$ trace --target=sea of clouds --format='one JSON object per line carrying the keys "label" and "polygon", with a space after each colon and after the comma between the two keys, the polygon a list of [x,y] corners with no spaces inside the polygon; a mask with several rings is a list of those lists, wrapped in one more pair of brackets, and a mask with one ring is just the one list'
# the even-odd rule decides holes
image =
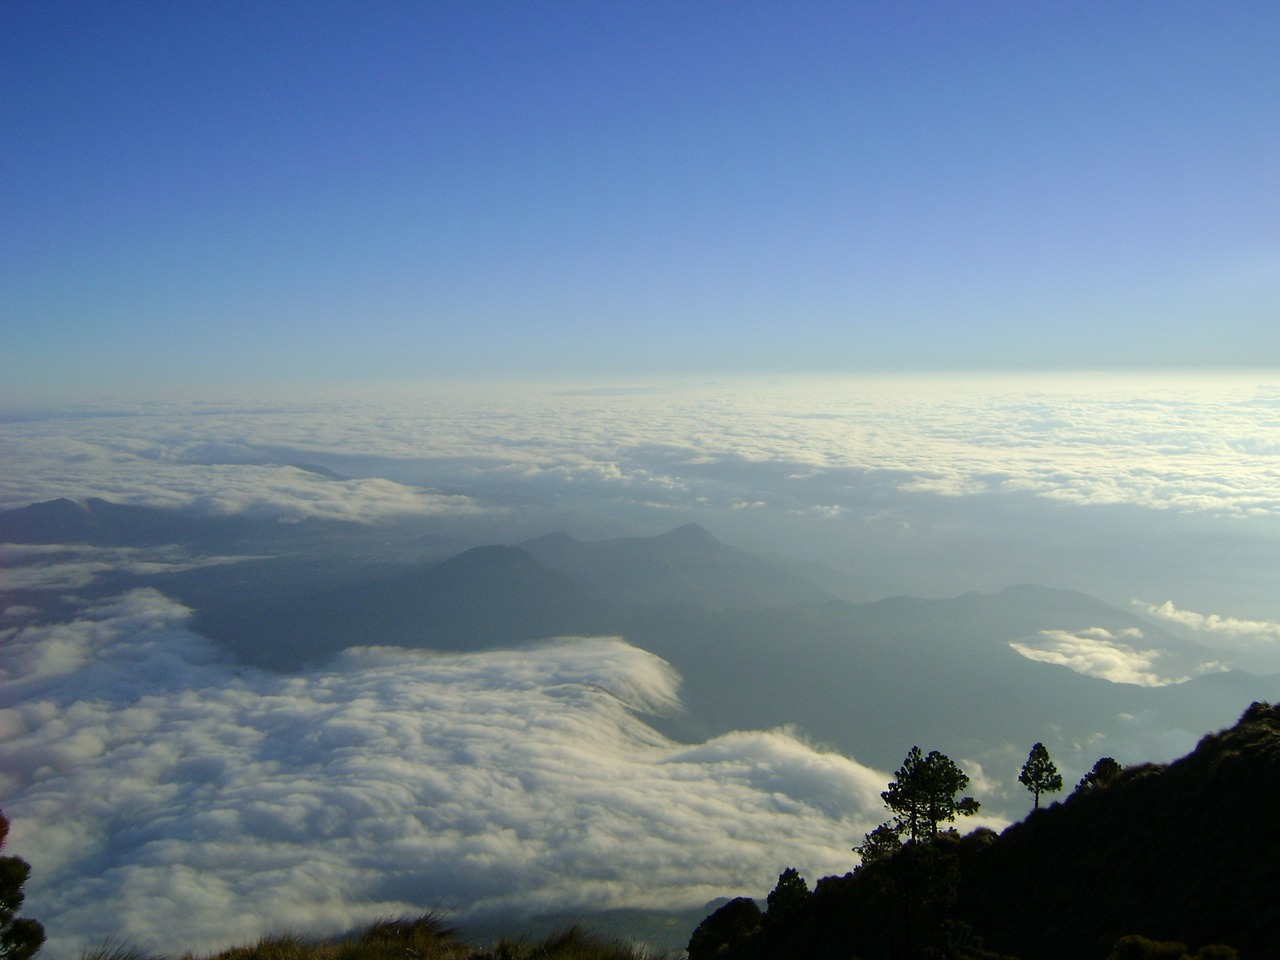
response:
{"label": "sea of clouds", "polygon": [[[1221,642],[1223,622],[1279,622],[1280,528],[1280,375],[1241,372],[1232,375],[946,378],[862,377],[836,381],[733,381],[600,390],[507,387],[383,392],[343,399],[120,401],[0,410],[7,467],[0,479],[0,508],[63,497],[183,508],[212,515],[240,514],[288,522],[315,518],[368,523],[413,521],[467,543],[512,542],[562,529],[583,539],[658,533],[693,519],[730,544],[822,561],[852,574],[857,600],[902,593],[939,597],[1027,582],[1077,589],[1126,607],[1134,598],[1156,611],[1166,602],[1193,615],[1165,624]],[[347,479],[334,479],[298,465],[320,466]]]}
{"label": "sea of clouds", "polygon": [[[10,849],[33,862],[27,912],[48,924],[55,958],[109,936],[157,950],[209,949],[276,931],[335,932],[382,915],[437,909],[468,917],[576,907],[689,907],[718,896],[765,893],[785,865],[813,878],[852,867],[851,846],[885,816],[879,796],[890,775],[812,746],[792,731],[740,731],[699,745],[668,742],[645,723],[645,712],[678,708],[678,679],[667,664],[617,638],[552,638],[537,647],[449,656],[387,648],[368,635],[326,667],[288,678],[239,668],[187,627],[188,611],[154,590],[133,590],[50,621],[37,609],[7,609],[13,627],[0,638],[0,804],[13,821]],[[1280,612],[1274,589],[1280,556],[1280,377],[1038,378],[1034,380],[709,383],[638,390],[439,390],[350,399],[115,402],[4,410],[0,507],[84,497],[281,521],[338,520],[440,532],[467,542],[510,542],[562,528],[582,538],[655,533],[694,519],[728,542],[836,563],[870,597],[905,591],[937,596],[1028,581],[1092,591],[1206,647],[1203,666],[1279,670]],[[104,573],[238,562],[176,548],[6,547],[0,548],[4,588],[43,589],[74,607],[76,592]],[[1060,630],[1051,624],[1020,644],[1023,655],[1117,682],[1158,686],[1182,679],[1139,634]]]}
{"label": "sea of clouds", "polygon": [[86,609],[74,621],[21,629],[1,646],[0,791],[13,824],[10,846],[34,866],[25,911],[47,924],[51,955],[62,958],[109,937],[157,951],[210,950],[275,932],[336,933],[381,916],[438,910],[460,919],[612,907],[689,908],[719,896],[766,891],[784,866],[795,865],[811,878],[852,869],[851,847],[885,815],[879,796],[889,776],[810,745],[786,730],[738,732],[694,745],[671,742],[647,727],[642,714],[675,707],[679,681],[667,663],[616,638],[564,638],[531,647],[456,656],[373,646],[353,647],[322,670],[288,677],[235,668],[184,625],[189,611],[153,590],[139,589]]}
{"label": "sea of clouds", "polygon": [[[64,495],[232,512],[374,520],[397,514],[431,514],[475,508],[462,491],[557,491],[577,483],[610,488],[674,508],[704,499],[743,509],[757,504],[742,479],[777,477],[770,471],[734,473],[732,467],[782,465],[796,511],[838,511],[843,504],[806,495],[811,485],[834,494],[855,475],[884,476],[898,489],[952,495],[1024,491],[1067,503],[1131,505],[1243,517],[1280,517],[1280,378],[1238,373],[1229,377],[1057,377],[974,379],[866,378],[836,382],[711,383],[627,391],[472,389],[333,400],[113,403],[7,410],[4,425],[10,465],[0,487],[0,508]],[[300,462],[347,465],[353,478],[332,495],[323,479],[288,466]],[[378,466],[386,476],[364,476]]]}

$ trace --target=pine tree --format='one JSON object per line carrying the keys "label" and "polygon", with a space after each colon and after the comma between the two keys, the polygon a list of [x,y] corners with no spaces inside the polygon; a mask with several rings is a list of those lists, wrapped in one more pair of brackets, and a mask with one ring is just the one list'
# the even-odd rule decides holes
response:
{"label": "pine tree", "polygon": [[1019,780],[1034,796],[1034,809],[1038,809],[1041,794],[1062,790],[1063,780],[1052,761],[1047,750],[1042,743],[1037,742],[1032,748],[1019,776]]}
{"label": "pine tree", "polygon": [[968,785],[969,779],[951,759],[935,750],[924,756],[918,746],[913,747],[881,798],[895,815],[896,829],[914,842],[937,837],[939,824],[954,820],[957,815],[970,816],[977,812],[980,804],[971,797],[957,799],[956,795]]}
{"label": "pine tree", "polygon": [[803,913],[809,902],[810,892],[807,883],[795,868],[788,867],[779,875],[777,884],[767,897],[767,910],[764,915],[765,925],[772,927],[784,927],[792,923]]}
{"label": "pine tree", "polygon": [[[35,954],[44,943],[45,933],[42,925],[35,920],[20,918],[16,916],[24,901],[23,887],[30,875],[30,866],[26,861],[14,856],[2,856],[0,860],[0,960],[27,960]],[[8,835],[9,822],[0,811],[0,849]]]}

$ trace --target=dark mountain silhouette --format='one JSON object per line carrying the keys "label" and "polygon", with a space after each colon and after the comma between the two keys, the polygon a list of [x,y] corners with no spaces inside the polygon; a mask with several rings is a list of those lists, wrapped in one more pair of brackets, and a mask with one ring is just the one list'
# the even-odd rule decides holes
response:
{"label": "dark mountain silhouette", "polygon": [[[585,544],[560,532],[515,546],[479,546],[441,562],[421,562],[391,569],[371,568],[354,583],[336,584],[248,601],[239,593],[214,598],[198,591],[204,577],[174,578],[173,585],[181,599],[197,608],[196,630],[224,643],[248,662],[286,670],[320,660],[350,645],[378,643],[451,650],[472,650],[529,640],[576,634],[616,634],[631,622],[626,612],[658,605],[687,613],[760,603],[770,597],[782,602],[829,597],[824,590],[807,585],[780,565],[723,544],[692,523],[654,538],[628,538]],[[671,628],[684,629],[681,616]]]}
{"label": "dark mountain silhouette", "polygon": [[115,503],[98,498],[90,498],[82,502],[61,498],[0,512],[0,542],[28,544],[86,544],[98,546],[131,546],[135,547],[177,544],[220,547],[236,541],[289,540],[297,541],[314,533],[317,525],[292,525],[272,524],[242,516],[202,516],[183,511]]}
{"label": "dark mountain silhouette", "polygon": [[[1189,731],[1219,727],[1252,699],[1280,699],[1280,677],[1261,678],[1238,672],[1205,676],[1183,684],[1155,689],[1118,684],[1025,659],[1008,645],[1045,629],[1142,630],[1141,645],[1179,652],[1183,664],[1209,658],[1149,623],[1079,593],[1024,585],[937,601],[901,596],[864,604],[837,600],[804,580],[798,568],[722,544],[703,528],[689,524],[656,537],[582,543],[561,532],[514,546],[485,546],[440,559],[402,561],[424,551],[416,529],[388,527],[353,535],[341,527],[198,518],[171,511],[89,502],[52,501],[0,515],[0,530],[51,539],[107,543],[178,542],[196,549],[258,553],[258,559],[175,572],[111,571],[77,593],[107,595],[138,586],[154,586],[196,610],[192,625],[247,663],[286,671],[321,661],[350,645],[383,644],[466,651],[566,635],[617,635],[670,661],[683,676],[684,713],[655,721],[664,732],[681,739],[699,739],[727,731],[793,725],[864,762],[885,769],[898,762],[903,742],[930,743],[955,756],[975,756],[1009,739],[1011,730],[1053,730],[1061,743],[1117,732],[1121,716],[1139,715],[1151,728]],[[39,608],[52,616],[74,615],[74,604],[35,591],[7,591],[4,604]]]}
{"label": "dark mountain silhouette", "polygon": [[819,880],[808,899],[751,932],[740,932],[718,955],[722,960],[883,958],[937,956],[990,958],[959,932],[967,928],[996,954],[1041,960],[1104,959],[1122,936],[1181,943],[1194,952],[1212,943],[1235,947],[1245,959],[1280,956],[1280,905],[1276,898],[1280,835],[1273,798],[1280,783],[1280,707],[1255,702],[1233,727],[1204,738],[1192,753],[1172,764],[1132,766],[1107,786],[1076,793],[996,835],[986,829],[909,846],[900,854],[846,875]]}
{"label": "dark mountain silhouette", "polygon": [[641,605],[684,603],[715,608],[758,609],[804,601],[813,602],[830,599],[832,595],[778,562],[766,560],[752,553],[723,544],[698,524],[687,524],[651,539],[633,537],[585,543],[558,532],[519,545],[545,566],[567,576],[598,595],[622,603]]}
{"label": "dark mountain silhouette", "polygon": [[[1126,613],[1074,592],[1027,586],[936,601],[902,597],[860,605],[843,601],[795,602],[768,608],[726,606],[739,589],[769,580],[768,562],[750,563],[699,528],[687,527],[659,537],[583,544],[558,534],[516,547],[479,547],[440,563],[420,563],[350,582],[249,602],[239,594],[200,604],[194,626],[250,662],[282,669],[318,661],[347,646],[372,643],[452,650],[472,650],[564,635],[615,634],[672,662],[682,676],[685,713],[653,722],[677,739],[698,739],[735,729],[756,729],[792,724],[871,765],[886,767],[898,761],[901,742],[932,742],[960,756],[973,755],[1008,739],[1009,731],[1053,725],[1062,739],[1085,739],[1116,728],[1118,715],[1140,713],[1153,725],[1192,730],[1220,726],[1244,701],[1280,695],[1280,678],[1260,678],[1240,673],[1208,676],[1177,686],[1152,689],[1119,684],[1026,659],[1008,645],[1044,629],[1142,629],[1150,644],[1175,649],[1181,642]],[[709,560],[727,550],[728,571],[716,572]],[[641,602],[673,594],[693,598],[674,603]],[[641,587],[628,587],[625,570],[636,570]]]}
{"label": "dark mountain silhouette", "polygon": [[330,480],[339,481],[344,481],[353,479],[320,465],[298,462],[296,462],[289,465],[295,468]]}
{"label": "dark mountain silhouette", "polygon": [[541,565],[522,548],[507,546],[476,547],[440,563],[417,563],[389,575],[280,600],[270,599],[256,603],[218,602],[198,612],[194,625],[198,631],[228,645],[242,660],[283,670],[317,662],[347,647],[361,645],[394,645],[455,651],[474,650],[563,635],[608,633],[618,614],[607,602],[592,596],[569,579]]}

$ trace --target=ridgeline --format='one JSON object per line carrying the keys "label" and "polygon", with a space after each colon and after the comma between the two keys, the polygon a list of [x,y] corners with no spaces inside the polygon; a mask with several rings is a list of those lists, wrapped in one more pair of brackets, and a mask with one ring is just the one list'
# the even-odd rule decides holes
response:
{"label": "ridgeline", "polygon": [[1131,766],[1101,785],[1082,786],[1062,802],[1037,810],[999,835],[982,828],[962,837],[953,830],[933,840],[905,844],[900,851],[845,875],[819,880],[812,893],[787,870],[762,913],[750,899],[733,900],[702,922],[690,943],[690,960],[890,960],[922,958],[1057,960],[1228,958],[1267,960],[1280,956],[1280,828],[1275,801],[1280,787],[1280,707],[1254,702],[1232,728],[1204,737],[1191,754],[1171,764]]}

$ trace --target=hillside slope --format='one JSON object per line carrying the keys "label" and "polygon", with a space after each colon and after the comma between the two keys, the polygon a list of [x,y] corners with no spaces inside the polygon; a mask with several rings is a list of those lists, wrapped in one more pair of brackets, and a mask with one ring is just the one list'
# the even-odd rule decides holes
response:
{"label": "hillside slope", "polygon": [[1280,828],[1275,801],[1280,784],[1280,708],[1260,703],[1250,707],[1235,726],[1204,738],[1191,754],[1167,766],[1134,767],[1106,789],[1076,795],[1011,827],[966,869],[959,908],[993,947],[1047,959],[1103,955],[1118,936],[1131,933],[1198,946],[1211,943],[1230,943],[1246,958],[1280,957]]}
{"label": "hillside slope", "polygon": [[[1133,766],[1108,785],[1074,793],[1066,800],[1036,812],[997,836],[986,829],[906,846],[898,854],[844,876],[821,879],[811,895],[792,896],[785,911],[729,936],[715,953],[719,960],[761,960],[765,957],[813,960],[880,960],[934,956],[986,958],[983,949],[1028,960],[1105,960],[1120,937],[1132,936],[1187,945],[1192,952],[1211,944],[1227,944],[1248,960],[1280,957],[1280,827],[1273,802],[1280,783],[1280,707],[1254,702],[1232,728],[1204,737],[1192,753],[1170,764]],[[981,936],[982,949],[957,947],[957,922]],[[713,913],[691,947],[715,926]],[[692,960],[704,960],[699,950],[691,949]]]}

